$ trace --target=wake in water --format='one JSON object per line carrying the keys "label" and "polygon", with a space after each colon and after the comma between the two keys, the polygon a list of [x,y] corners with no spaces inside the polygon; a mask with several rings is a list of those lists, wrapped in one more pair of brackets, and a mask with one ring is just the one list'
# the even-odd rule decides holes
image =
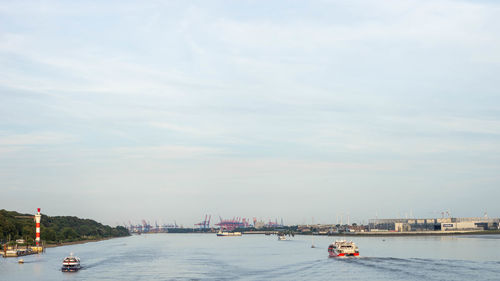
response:
{"label": "wake in water", "polygon": [[375,271],[371,274],[375,276],[381,275],[386,276],[386,280],[412,279],[417,280],[464,280],[464,278],[468,280],[478,280],[478,274],[477,269],[482,267],[481,274],[482,277],[489,277],[483,280],[494,280],[500,271],[497,267],[498,262],[493,262],[485,269],[485,263],[457,260],[424,259],[420,258],[404,258],[382,257],[359,257],[361,258],[333,259],[336,263],[340,263],[347,266],[353,270],[364,272],[365,271]]}

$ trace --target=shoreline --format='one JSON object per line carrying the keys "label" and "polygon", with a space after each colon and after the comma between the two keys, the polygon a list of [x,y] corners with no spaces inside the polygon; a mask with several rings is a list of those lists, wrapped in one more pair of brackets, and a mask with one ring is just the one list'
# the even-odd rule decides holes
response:
{"label": "shoreline", "polygon": [[127,237],[129,236],[123,236],[119,237],[109,237],[97,239],[84,240],[69,242],[64,242],[56,244],[46,244],[45,243],[44,248],[53,248],[57,247],[73,245],[90,243],[91,242],[96,242],[108,240],[118,238]]}
{"label": "shoreline", "polygon": [[[314,236],[358,236],[369,237],[392,236],[442,236],[465,235],[500,235],[500,230],[494,230],[492,231],[426,231],[404,232],[348,232],[342,233],[320,234],[314,234]],[[243,234],[265,234],[265,231],[256,231],[254,232],[243,232]],[[294,235],[309,236],[313,235],[310,233],[306,234],[298,233],[294,233]],[[268,231],[271,235],[276,233]]]}
{"label": "shoreline", "polygon": [[[321,234],[314,234],[314,236],[358,236],[369,237],[392,236],[442,236],[465,235],[500,235],[500,230],[491,230],[489,231],[426,231],[404,232],[349,232],[343,233]],[[242,231],[242,235],[275,235],[280,231]],[[203,234],[212,235],[217,233],[215,232],[190,232],[180,233],[160,232],[156,233],[142,233],[142,235],[159,234]],[[311,233],[300,233],[298,232],[293,235],[306,236],[311,236]],[[138,234],[132,234],[133,236]]]}
{"label": "shoreline", "polygon": [[[432,231],[428,232],[420,231],[414,232],[369,232],[347,233],[337,233],[322,235],[316,235],[319,236],[362,236],[367,237],[374,236],[378,237],[383,236],[446,236],[461,235],[459,236],[468,235],[500,235],[500,231],[448,231],[444,232],[438,231]],[[310,233],[305,235],[311,235]]]}
{"label": "shoreline", "polygon": [[[130,237],[128,236],[122,236],[118,237],[110,237],[98,239],[76,241],[70,242],[65,242],[57,244],[46,244],[42,246],[44,251],[49,248],[53,248],[65,246],[75,245],[80,244],[84,244],[92,242],[96,242],[113,239],[117,238]],[[4,254],[3,250],[1,250],[0,253],[0,257],[1,257],[5,258],[3,254]]]}

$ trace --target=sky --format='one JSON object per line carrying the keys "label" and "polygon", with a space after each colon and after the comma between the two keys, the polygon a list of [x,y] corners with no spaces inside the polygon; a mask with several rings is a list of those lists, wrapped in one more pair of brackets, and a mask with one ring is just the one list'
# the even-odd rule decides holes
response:
{"label": "sky", "polygon": [[339,215],[361,224],[372,218],[439,217],[444,210],[455,216],[500,216],[500,13],[499,1],[402,0],[284,1],[0,1],[0,208],[32,213],[39,207],[47,215],[68,215],[90,218],[112,225],[147,220],[191,226],[209,213],[214,218],[246,217],[266,220],[283,219],[285,224],[336,223]]}

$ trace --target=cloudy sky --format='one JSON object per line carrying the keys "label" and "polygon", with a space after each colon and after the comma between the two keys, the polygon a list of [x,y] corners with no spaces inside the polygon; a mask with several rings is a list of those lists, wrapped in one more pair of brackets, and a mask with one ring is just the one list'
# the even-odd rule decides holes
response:
{"label": "cloudy sky", "polygon": [[113,224],[144,219],[193,225],[207,213],[217,217],[283,218],[285,223],[334,222],[341,212],[358,222],[376,217],[435,217],[447,209],[455,216],[500,216],[500,4],[495,1],[402,0],[290,1],[15,1],[0,0],[0,208],[32,213],[38,206],[48,215],[75,215]]}

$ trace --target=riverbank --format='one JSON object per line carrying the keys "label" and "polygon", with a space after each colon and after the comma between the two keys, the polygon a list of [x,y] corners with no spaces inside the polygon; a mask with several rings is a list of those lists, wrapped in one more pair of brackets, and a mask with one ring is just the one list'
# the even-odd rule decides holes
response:
{"label": "riverbank", "polygon": [[81,244],[85,244],[91,242],[96,242],[113,239],[116,238],[121,238],[119,237],[108,237],[104,238],[87,240],[74,241],[70,242],[65,242],[54,244],[44,244],[45,248],[51,248],[63,246],[74,245]]}

